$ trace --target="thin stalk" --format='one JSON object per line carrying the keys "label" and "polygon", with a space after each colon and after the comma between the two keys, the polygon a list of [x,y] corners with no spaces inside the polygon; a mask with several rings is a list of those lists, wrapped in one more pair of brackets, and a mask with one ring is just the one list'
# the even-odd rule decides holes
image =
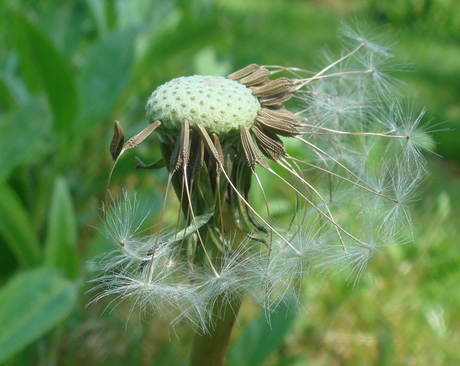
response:
{"label": "thin stalk", "polygon": [[213,318],[216,319],[212,327],[207,333],[203,334],[196,333],[193,344],[190,362],[190,366],[224,366],[231,332],[236,319],[237,314],[241,305],[241,296],[234,296],[231,300],[224,294],[217,299],[213,309]]}

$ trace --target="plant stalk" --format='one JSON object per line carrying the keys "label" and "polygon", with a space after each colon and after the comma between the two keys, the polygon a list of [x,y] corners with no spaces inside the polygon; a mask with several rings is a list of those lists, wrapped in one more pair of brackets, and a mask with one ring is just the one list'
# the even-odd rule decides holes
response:
{"label": "plant stalk", "polygon": [[224,366],[231,332],[242,301],[240,296],[236,296],[230,301],[226,295],[221,295],[215,303],[213,311],[213,319],[215,319],[211,329],[204,334],[196,333],[194,339],[190,362],[190,366]]}

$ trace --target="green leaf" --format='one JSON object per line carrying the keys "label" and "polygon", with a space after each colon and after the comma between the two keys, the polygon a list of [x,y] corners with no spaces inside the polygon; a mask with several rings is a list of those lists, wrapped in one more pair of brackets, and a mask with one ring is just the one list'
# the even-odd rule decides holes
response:
{"label": "green leaf", "polygon": [[0,177],[6,176],[15,166],[26,163],[32,163],[51,148],[50,139],[51,122],[49,117],[40,105],[32,101],[27,105],[18,108],[0,117]]}
{"label": "green leaf", "polygon": [[228,365],[235,366],[255,366],[260,365],[280,346],[296,315],[297,302],[295,299],[280,303],[274,311],[270,315],[270,324],[264,314],[247,326],[239,341],[230,348],[228,356]]}
{"label": "green leaf", "polygon": [[90,128],[96,123],[108,118],[117,101],[125,87],[130,74],[132,64],[134,55],[134,40],[138,30],[131,28],[126,28],[116,32],[96,43],[89,52],[82,67],[81,74],[79,78],[78,83],[81,95],[81,112],[80,121],[78,124],[79,131],[84,130],[90,131]]}
{"label": "green leaf", "polygon": [[25,267],[30,267],[35,266],[41,263],[41,253],[40,246],[29,217],[24,207],[15,192],[5,183],[0,181],[0,233],[7,243],[21,265]]}
{"label": "green leaf", "polygon": [[27,345],[36,340],[62,321],[72,310],[75,304],[77,289],[76,285],[64,278],[56,269],[43,267],[21,272],[10,280],[0,291],[0,347],[0,362],[4,361]]}
{"label": "green leaf", "polygon": [[48,218],[48,226],[45,247],[45,263],[50,266],[54,266],[62,269],[66,274],[69,279],[77,279],[79,274],[79,260],[77,250],[77,225],[75,217],[75,213],[72,200],[66,180],[61,177],[55,179]]}
{"label": "green leaf", "polygon": [[58,131],[64,131],[73,125],[78,107],[77,94],[73,76],[69,65],[52,42],[42,30],[25,17],[20,15],[15,15],[15,21],[16,47],[20,56],[21,68],[25,77],[29,82],[29,86],[35,89],[40,86],[46,90],[49,102],[54,114],[54,118],[55,126]]}

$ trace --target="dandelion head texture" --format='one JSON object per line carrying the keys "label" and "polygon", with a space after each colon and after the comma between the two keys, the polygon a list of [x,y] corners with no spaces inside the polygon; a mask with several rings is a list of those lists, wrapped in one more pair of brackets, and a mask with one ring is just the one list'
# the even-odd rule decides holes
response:
{"label": "dandelion head texture", "polygon": [[[251,64],[225,77],[196,75],[176,78],[158,87],[147,100],[146,111],[151,125],[125,143],[121,126],[117,121],[110,150],[114,167],[125,151],[138,145],[153,132],[157,133],[162,160],[149,166],[138,160],[139,168],[162,168],[168,171],[166,186],[158,220],[148,235],[139,230],[142,223],[135,220],[138,201],[126,192],[118,198],[105,201],[104,212],[107,232],[114,245],[114,251],[102,259],[103,273],[95,281],[96,301],[111,294],[119,301],[128,298],[143,309],[170,317],[172,325],[184,320],[205,332],[212,324],[219,304],[241,299],[246,293],[269,312],[288,297],[297,296],[301,281],[310,270],[347,265],[354,278],[359,278],[368,261],[379,248],[394,243],[411,224],[408,204],[425,171],[425,161],[420,151],[426,144],[427,136],[419,125],[424,112],[415,113],[402,94],[402,83],[390,74],[394,65],[389,46],[379,43],[378,37],[367,37],[345,24],[341,30],[343,41],[342,55],[317,72],[291,67]],[[286,226],[273,217],[271,199],[265,189],[277,184],[292,197],[295,213]],[[174,190],[180,209],[172,221],[164,213]]]}

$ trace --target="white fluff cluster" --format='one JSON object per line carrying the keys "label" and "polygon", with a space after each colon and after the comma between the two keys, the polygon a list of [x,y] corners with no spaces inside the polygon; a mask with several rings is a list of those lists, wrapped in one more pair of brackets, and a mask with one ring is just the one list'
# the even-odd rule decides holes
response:
{"label": "white fluff cluster", "polygon": [[[116,303],[128,298],[132,300],[133,305],[147,311],[153,311],[170,319],[172,326],[183,320],[205,332],[212,323],[213,309],[218,298],[224,296],[228,301],[247,293],[269,312],[284,299],[298,296],[302,277],[307,271],[307,266],[318,246],[324,234],[317,238],[303,234],[296,237],[290,244],[299,251],[295,253],[283,241],[273,241],[270,255],[265,251],[252,251],[242,246],[237,250],[219,258],[221,264],[216,273],[206,266],[198,267],[190,261],[181,252],[181,241],[195,235],[197,228],[193,225],[180,231],[172,230],[152,235],[144,235],[139,229],[145,219],[135,220],[139,204],[136,197],[130,197],[126,191],[105,212],[107,219],[106,234],[118,249],[104,255],[99,261],[105,275],[92,281],[98,284],[90,291],[98,293],[90,303],[94,303],[107,296],[114,295]],[[198,228],[207,223],[211,215],[197,216]]]}

